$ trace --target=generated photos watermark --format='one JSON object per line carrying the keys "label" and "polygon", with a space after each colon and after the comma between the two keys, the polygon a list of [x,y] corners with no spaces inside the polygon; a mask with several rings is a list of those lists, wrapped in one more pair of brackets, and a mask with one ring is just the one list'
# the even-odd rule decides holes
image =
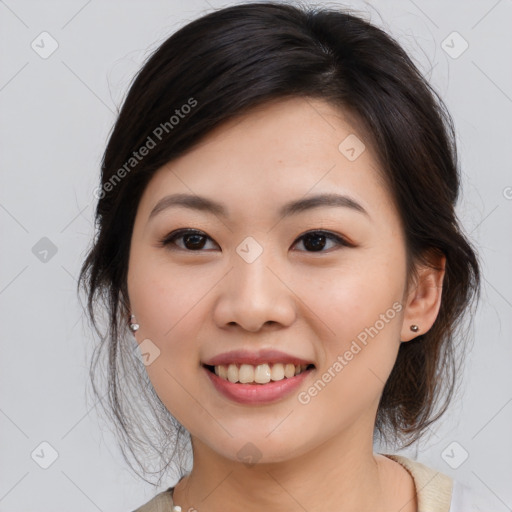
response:
{"label": "generated photos watermark", "polygon": [[331,366],[306,390],[299,393],[298,398],[299,403],[305,405],[310,403],[312,399],[320,393],[349,363],[357,354],[361,352],[362,348],[367,345],[369,338],[373,339],[403,308],[402,304],[397,301],[386,312],[379,315],[379,319],[371,326],[367,327],[358,334],[356,338],[352,340],[350,347],[343,354],[339,354]]}
{"label": "generated photos watermark", "polygon": [[129,173],[156,147],[158,143],[162,141],[166,134],[170,133],[179,125],[180,121],[186,117],[199,102],[191,96],[179,109],[175,109],[169,120],[161,123],[155,127],[144,143],[138,150],[133,152],[131,157],[110,177],[108,181],[95,189],[93,194],[96,199],[102,199],[107,193],[112,191],[119,182]]}

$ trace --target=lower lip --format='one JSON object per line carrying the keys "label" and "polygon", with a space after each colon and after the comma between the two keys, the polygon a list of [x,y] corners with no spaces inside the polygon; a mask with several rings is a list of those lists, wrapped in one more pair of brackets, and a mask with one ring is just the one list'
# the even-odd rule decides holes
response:
{"label": "lower lip", "polygon": [[312,369],[307,370],[291,378],[285,378],[279,381],[271,381],[266,384],[255,384],[233,383],[227,380],[221,378],[203,366],[204,370],[217,390],[226,397],[236,402],[246,404],[266,404],[278,401],[293,392],[309,375],[312,371]]}

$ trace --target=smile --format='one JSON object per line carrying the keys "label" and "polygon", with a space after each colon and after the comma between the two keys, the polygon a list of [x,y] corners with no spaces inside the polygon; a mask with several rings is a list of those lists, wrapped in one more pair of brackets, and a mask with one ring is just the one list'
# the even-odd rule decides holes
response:
{"label": "smile", "polygon": [[214,373],[220,378],[232,383],[255,384],[267,384],[272,381],[275,382],[285,379],[289,379],[306,371],[309,367],[313,367],[313,365],[285,363],[265,363],[256,365],[246,364],[232,364],[227,365],[205,366],[209,371]]}
{"label": "smile", "polygon": [[271,364],[263,363],[254,366],[249,364],[234,364],[213,366],[203,365],[203,370],[216,391],[226,398],[237,403],[251,406],[271,404],[284,399],[298,389],[304,381],[316,370],[314,364],[302,365],[275,363]]}

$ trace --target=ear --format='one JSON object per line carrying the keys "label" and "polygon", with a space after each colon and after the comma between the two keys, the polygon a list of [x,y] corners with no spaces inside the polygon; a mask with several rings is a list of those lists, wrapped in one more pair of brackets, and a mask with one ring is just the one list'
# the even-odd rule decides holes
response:
{"label": "ear", "polygon": [[[417,269],[418,276],[410,286],[407,296],[401,334],[401,341],[409,341],[420,335],[425,334],[432,326],[438,314],[441,303],[443,281],[445,273],[446,256],[439,254],[434,256],[429,256],[432,266],[422,266]],[[410,325],[417,325],[419,329],[416,333],[410,329]]]}

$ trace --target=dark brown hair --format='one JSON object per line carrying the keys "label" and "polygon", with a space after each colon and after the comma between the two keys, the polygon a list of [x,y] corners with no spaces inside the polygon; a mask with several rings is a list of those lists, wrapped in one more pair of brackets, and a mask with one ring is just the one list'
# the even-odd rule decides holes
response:
{"label": "dark brown hair", "polygon": [[[465,314],[479,293],[480,276],[477,256],[460,228],[455,209],[460,183],[453,122],[444,104],[399,44],[382,30],[346,10],[293,6],[279,3],[265,2],[232,6],[201,17],[175,32],[151,55],[134,80],[118,116],[103,157],[96,215],[96,236],[81,269],[78,287],[86,290],[88,315],[101,340],[91,364],[91,376],[95,393],[101,400],[105,397],[94,382],[101,353],[106,351],[108,404],[105,409],[115,420],[125,458],[128,450],[146,475],[151,452],[162,462],[155,473],[180,460],[188,433],[166,410],[149,381],[143,365],[132,353],[136,344],[126,327],[129,310],[127,275],[130,241],[137,207],[143,191],[157,169],[194,147],[213,128],[266,102],[297,96],[321,99],[354,117],[377,155],[383,176],[399,211],[406,238],[409,279],[415,278],[416,264],[431,264],[433,254],[444,254],[447,259],[440,311],[431,330],[400,346],[397,361],[384,388],[376,419],[375,435],[409,447],[445,411],[454,391],[457,371],[455,344],[458,339],[467,344],[467,336],[457,336]],[[98,311],[107,312],[108,324],[104,333],[98,328]],[[133,156],[143,147],[153,146],[140,158]]]}

